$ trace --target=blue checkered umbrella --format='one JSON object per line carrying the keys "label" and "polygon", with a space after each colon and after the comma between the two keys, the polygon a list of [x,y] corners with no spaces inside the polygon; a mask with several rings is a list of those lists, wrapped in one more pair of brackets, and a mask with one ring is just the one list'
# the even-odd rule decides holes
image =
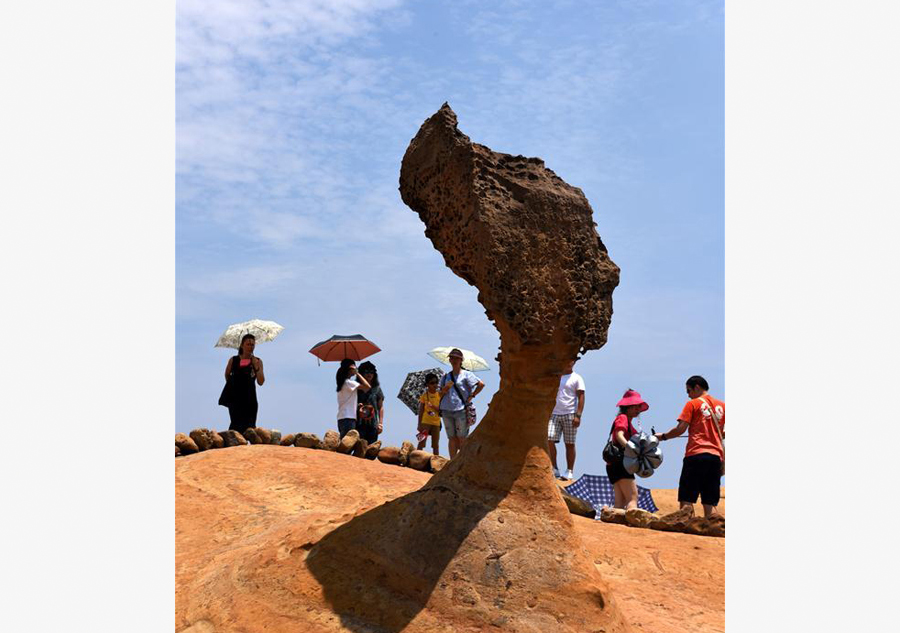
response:
{"label": "blue checkered umbrella", "polygon": [[[565,488],[566,493],[584,500],[591,504],[597,511],[596,519],[600,519],[600,511],[603,506],[613,507],[615,498],[612,484],[606,476],[584,474],[576,481]],[[637,504],[639,508],[656,513],[658,509],[653,500],[649,489],[638,486],[638,499]]]}

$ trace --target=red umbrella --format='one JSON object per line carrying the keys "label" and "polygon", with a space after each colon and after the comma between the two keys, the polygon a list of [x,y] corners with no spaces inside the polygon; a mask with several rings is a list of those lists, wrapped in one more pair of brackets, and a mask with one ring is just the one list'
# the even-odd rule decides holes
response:
{"label": "red umbrella", "polygon": [[309,352],[323,361],[339,361],[348,358],[359,361],[381,351],[379,347],[361,335],[357,334],[348,336],[336,335],[313,346]]}

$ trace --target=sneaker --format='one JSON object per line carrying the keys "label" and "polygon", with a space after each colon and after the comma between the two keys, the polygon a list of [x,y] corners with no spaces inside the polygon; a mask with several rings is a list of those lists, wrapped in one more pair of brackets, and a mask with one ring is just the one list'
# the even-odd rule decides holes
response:
{"label": "sneaker", "polygon": [[557,467],[553,467],[553,473],[554,477],[559,478],[560,478],[560,472]]}
{"label": "sneaker", "polygon": [[568,469],[565,475],[565,479],[570,480],[574,479],[573,471],[572,469]]}

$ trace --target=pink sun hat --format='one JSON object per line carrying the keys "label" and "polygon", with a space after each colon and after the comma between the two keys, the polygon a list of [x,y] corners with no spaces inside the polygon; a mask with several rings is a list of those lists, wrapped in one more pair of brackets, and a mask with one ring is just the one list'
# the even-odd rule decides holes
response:
{"label": "pink sun hat", "polygon": [[629,388],[625,393],[622,398],[617,404],[619,407],[635,405],[640,405],[640,412],[644,412],[649,409],[649,405],[645,402],[644,402],[639,392]]}

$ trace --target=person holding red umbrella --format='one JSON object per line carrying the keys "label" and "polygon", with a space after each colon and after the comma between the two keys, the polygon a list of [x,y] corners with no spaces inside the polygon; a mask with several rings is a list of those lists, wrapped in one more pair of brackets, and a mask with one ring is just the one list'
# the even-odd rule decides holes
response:
{"label": "person holding red umbrella", "polygon": [[357,428],[357,413],[358,395],[357,390],[361,385],[369,391],[372,385],[362,376],[358,374],[355,361],[346,357],[342,362],[336,373],[337,399],[338,406],[337,417],[338,430],[341,438],[345,436],[349,430]]}

